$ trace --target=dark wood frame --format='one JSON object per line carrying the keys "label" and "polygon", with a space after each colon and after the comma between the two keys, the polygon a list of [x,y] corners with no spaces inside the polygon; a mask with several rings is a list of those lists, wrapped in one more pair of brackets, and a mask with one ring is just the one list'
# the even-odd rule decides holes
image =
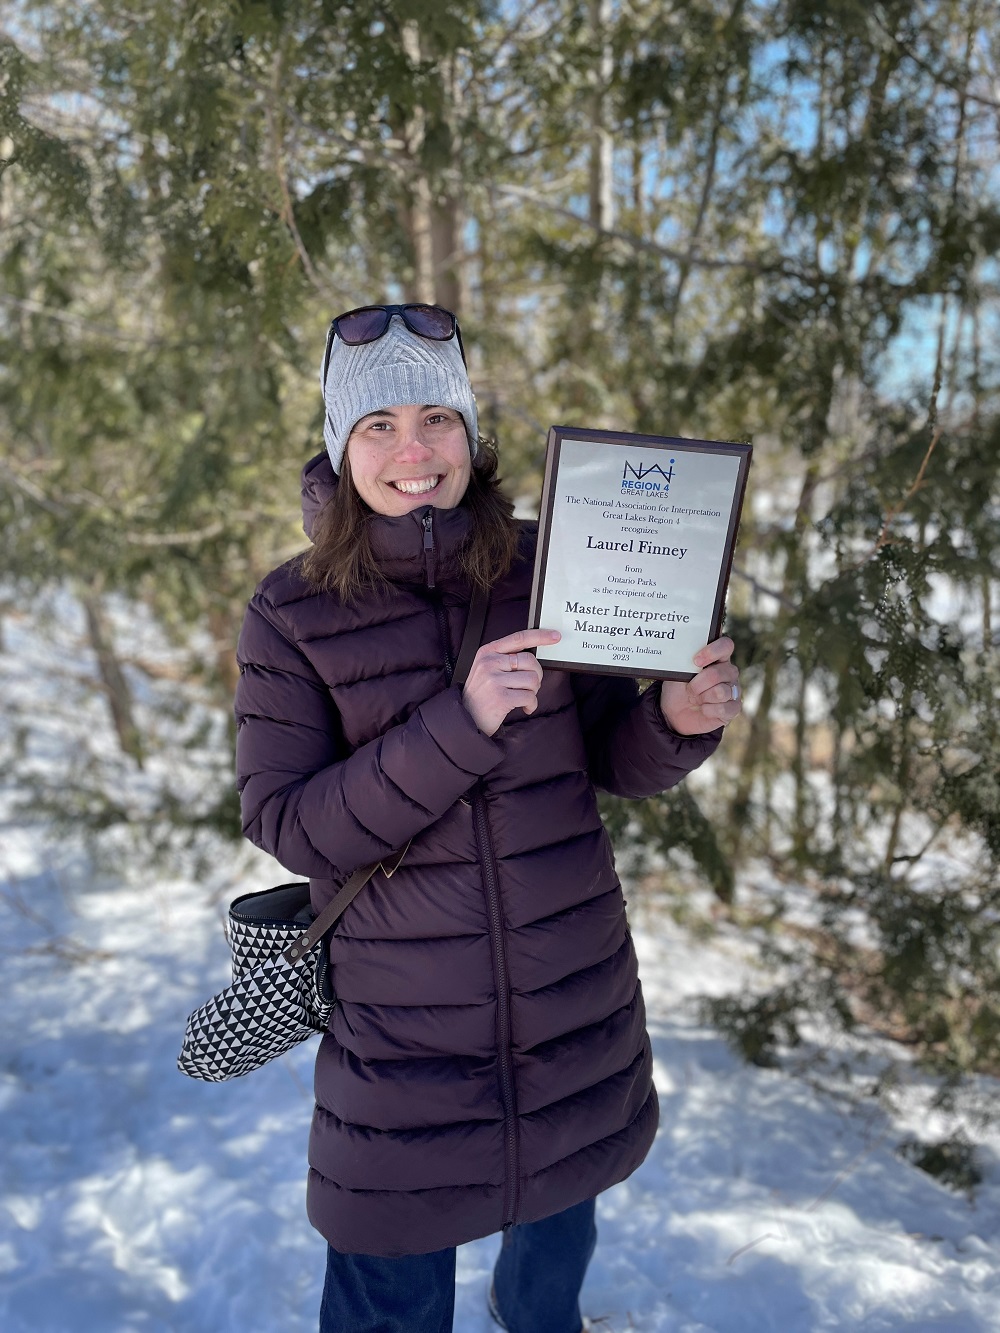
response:
{"label": "dark wood frame", "polygon": [[[553,425],[549,430],[539,516],[539,529],[529,609],[528,628],[538,628],[549,546],[561,447],[564,439],[603,443],[612,446],[652,448],[739,456],[740,466],[731,509],[723,559],[711,621],[710,641],[718,638],[721,632],[726,598],[752,454],[752,446],[748,443],[715,441],[639,434]],[[546,656],[543,665],[566,670],[602,674],[686,681],[692,679],[697,672],[641,670],[597,662],[593,664],[559,661]]]}

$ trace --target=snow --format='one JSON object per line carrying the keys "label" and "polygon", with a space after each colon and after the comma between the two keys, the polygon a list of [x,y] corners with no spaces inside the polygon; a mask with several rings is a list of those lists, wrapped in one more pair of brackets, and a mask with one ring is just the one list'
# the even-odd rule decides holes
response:
{"label": "snow", "polygon": [[[133,839],[97,864],[76,840],[35,821],[0,815],[0,945],[5,1013],[0,1050],[0,1328],[9,1333],[292,1333],[316,1328],[325,1249],[304,1216],[305,1147],[311,1109],[311,1043],[247,1078],[219,1087],[188,1081],[173,1065],[187,1012],[225,982],[229,954],[220,928],[225,904],[238,891],[279,881],[284,873],[265,858],[217,842],[208,872],[159,871]],[[750,948],[734,929],[693,935],[650,897],[635,893],[630,909],[641,962],[662,1112],[660,1133],[648,1159],[632,1178],[598,1200],[599,1246],[584,1289],[584,1309],[606,1333],[792,1333],[831,1329],[980,1333],[997,1327],[1000,1304],[1000,1134],[994,1127],[978,1134],[984,1179],[971,1198],[942,1186],[896,1151],[906,1135],[949,1132],[953,1119],[925,1111],[932,1087],[907,1067],[894,1111],[861,1094],[886,1045],[856,1037],[841,1043],[827,1077],[804,1062],[766,1069],[743,1065],[700,1017],[696,997],[760,983]],[[85,707],[82,690],[90,671],[70,614],[46,626],[9,621],[0,669],[4,707],[35,723],[28,759],[56,785],[63,751],[112,748],[99,702]],[[488,1333],[484,1293],[499,1240],[493,1236],[459,1250],[455,1330]],[[163,761],[182,790],[200,790],[190,751]],[[155,709],[166,682],[148,686],[142,708]],[[7,783],[4,810],[25,794]],[[980,1079],[982,1098],[995,1099],[996,1085]]]}

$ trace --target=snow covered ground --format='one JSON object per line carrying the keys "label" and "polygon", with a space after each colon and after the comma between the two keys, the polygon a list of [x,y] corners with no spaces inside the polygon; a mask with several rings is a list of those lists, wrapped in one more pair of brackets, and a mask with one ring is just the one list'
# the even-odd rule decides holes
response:
{"label": "snow covered ground", "polygon": [[[221,849],[212,873],[168,879],[122,848],[123,865],[95,867],[73,841],[45,836],[0,812],[0,959],[4,1013],[0,1044],[0,1325],[4,1333],[297,1333],[315,1328],[325,1248],[304,1217],[304,1157],[310,1111],[311,1045],[230,1086],[189,1082],[173,1066],[187,1011],[226,981],[227,951],[220,927],[225,904],[238,888],[276,882],[273,864]],[[909,1113],[891,1116],[872,1101],[849,1095],[850,1076],[822,1083],[781,1070],[744,1067],[697,1017],[696,995],[726,993],[752,974],[745,947],[734,934],[695,939],[652,903],[633,910],[657,1067],[663,1126],[649,1159],[632,1178],[599,1201],[600,1244],[584,1291],[585,1309],[607,1333],[796,1333],[828,1329],[982,1333],[1000,1328],[1000,1134],[992,1130],[980,1151],[984,1179],[971,1199],[947,1189],[895,1152],[901,1138],[920,1129],[921,1088],[915,1075]],[[7,706],[33,718],[37,761],[57,772],[61,744],[83,745],[104,723],[74,697],[72,679],[52,687],[55,662],[87,671],[85,656],[15,623],[0,657],[0,689]],[[489,1238],[459,1250],[457,1333],[488,1333],[484,1293],[499,1239]]]}

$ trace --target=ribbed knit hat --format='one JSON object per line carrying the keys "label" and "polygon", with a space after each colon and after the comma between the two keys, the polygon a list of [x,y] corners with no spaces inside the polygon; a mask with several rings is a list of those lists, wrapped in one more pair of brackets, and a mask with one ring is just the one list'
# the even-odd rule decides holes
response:
{"label": "ribbed knit hat", "polygon": [[456,337],[442,342],[412,334],[399,315],[394,315],[385,334],[374,342],[357,345],[346,344],[338,337],[334,337],[325,384],[321,383],[325,400],[324,438],[334,471],[339,474],[346,443],[355,424],[365,415],[390,406],[434,404],[449,407],[462,413],[473,461],[478,453],[478,420],[475,400]]}

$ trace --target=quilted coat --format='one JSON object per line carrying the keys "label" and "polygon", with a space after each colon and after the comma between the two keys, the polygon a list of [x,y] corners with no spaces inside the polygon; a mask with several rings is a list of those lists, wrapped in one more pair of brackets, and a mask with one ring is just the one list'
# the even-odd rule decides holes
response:
{"label": "quilted coat", "polygon": [[[624,1179],[643,1161],[655,1135],[658,1111],[637,966],[611,847],[598,813],[595,788],[639,798],[674,785],[713,751],[722,732],[679,737],[662,720],[655,686],[640,697],[632,680],[546,670],[534,715],[513,712],[492,738],[481,733],[448,678],[464,628],[470,593],[454,559],[471,520],[462,506],[374,519],[376,548],[391,587],[348,604],[307,584],[293,559],[266,577],[250,603],[239,642],[238,765],[245,834],[294,873],[310,879],[315,908],[323,906],[352,871],[407,847],[390,879],[379,870],[340,920],[329,945],[338,1004],[318,1052],[307,1199],[310,1220],[336,1250],[385,1256],[432,1251],[556,1213]],[[535,532],[524,524],[519,559],[492,591],[484,643],[526,626]],[[324,454],[303,469],[306,527],[337,481]]]}

